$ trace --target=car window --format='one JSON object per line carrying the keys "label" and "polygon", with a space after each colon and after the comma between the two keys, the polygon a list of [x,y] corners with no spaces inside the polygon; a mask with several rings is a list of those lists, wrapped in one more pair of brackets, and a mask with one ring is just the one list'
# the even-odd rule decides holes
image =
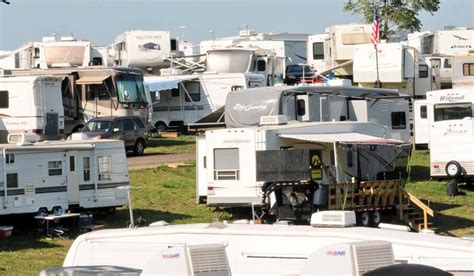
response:
{"label": "car window", "polygon": [[138,127],[139,128],[145,128],[145,124],[143,122],[140,118],[133,118],[133,120]]}
{"label": "car window", "polygon": [[111,125],[111,121],[105,121],[93,120],[95,121],[90,121],[86,123],[86,124],[82,129],[83,132],[105,132],[109,131]]}
{"label": "car window", "polygon": [[118,131],[123,131],[123,127],[122,120],[117,120],[116,122],[115,120],[114,127],[114,128],[118,128],[120,130]]}
{"label": "car window", "polygon": [[127,131],[134,130],[134,123],[129,119],[124,119],[122,123],[123,123],[123,127],[124,131]]}

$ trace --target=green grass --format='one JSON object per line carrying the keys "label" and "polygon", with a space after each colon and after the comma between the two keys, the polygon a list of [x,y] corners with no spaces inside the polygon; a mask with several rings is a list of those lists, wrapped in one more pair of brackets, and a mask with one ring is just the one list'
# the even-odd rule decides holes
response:
{"label": "green grass", "polygon": [[148,142],[147,148],[145,149],[145,153],[176,153],[195,152],[195,142],[196,136],[180,136],[176,138],[163,138],[155,137],[151,138]]}
{"label": "green grass", "polygon": [[[175,224],[182,223],[209,222],[217,220],[232,219],[231,215],[225,212],[212,212],[204,206],[195,204],[195,165],[174,169],[166,167],[131,171],[132,196],[135,218],[142,217],[149,223],[155,221],[164,220]],[[460,236],[474,234],[474,192],[462,190],[466,194],[456,197],[449,197],[445,195],[445,184],[427,180],[429,176],[428,166],[429,154],[425,151],[416,151],[411,160],[412,169],[411,174],[411,181],[406,185],[407,190],[427,202],[436,212],[434,221],[439,229],[444,233]],[[0,240],[0,275],[37,275],[38,271],[53,266],[60,266],[72,242],[72,239],[62,240],[47,240],[35,234],[31,235],[23,234]],[[128,208],[119,208],[114,215],[102,215],[96,214],[94,218],[94,223],[102,223],[108,228],[124,227],[129,223]],[[194,137],[180,137],[176,139],[154,139],[159,152],[165,151],[167,146],[178,147],[181,152],[194,149]]]}

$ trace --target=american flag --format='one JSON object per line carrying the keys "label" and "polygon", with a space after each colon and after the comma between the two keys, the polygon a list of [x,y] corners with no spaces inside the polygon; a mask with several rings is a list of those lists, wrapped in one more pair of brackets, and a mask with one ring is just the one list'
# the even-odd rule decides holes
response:
{"label": "american flag", "polygon": [[373,18],[372,27],[371,42],[375,45],[379,44],[380,42],[380,33],[378,16],[376,7],[375,9],[374,7]]}

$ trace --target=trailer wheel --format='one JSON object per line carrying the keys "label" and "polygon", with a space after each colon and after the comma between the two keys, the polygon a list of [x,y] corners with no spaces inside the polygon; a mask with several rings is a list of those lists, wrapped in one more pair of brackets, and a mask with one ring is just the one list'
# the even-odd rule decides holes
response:
{"label": "trailer wheel", "polygon": [[454,179],[447,181],[447,189],[446,187],[447,195],[450,196],[457,196],[458,194],[458,182]]}
{"label": "trailer wheel", "polygon": [[160,121],[155,124],[155,129],[158,134],[162,132],[165,132],[167,129],[167,127],[165,123]]}
{"label": "trailer wheel", "polygon": [[380,211],[375,211],[371,213],[371,223],[373,227],[378,227],[379,223],[380,225],[381,219],[381,215]]}
{"label": "trailer wheel", "polygon": [[364,212],[358,213],[358,225],[364,226],[365,227],[369,227],[370,225],[371,218],[370,217],[369,212],[365,211]]}
{"label": "trailer wheel", "polygon": [[447,163],[445,170],[448,176],[452,178],[457,178],[460,176],[461,172],[461,168],[460,164],[456,161],[451,161]]}
{"label": "trailer wheel", "polygon": [[[48,213],[47,208],[43,207],[44,208],[39,208],[35,216],[48,216]],[[43,226],[46,222],[47,221],[43,219],[40,219],[36,220],[38,225],[41,226]]]}

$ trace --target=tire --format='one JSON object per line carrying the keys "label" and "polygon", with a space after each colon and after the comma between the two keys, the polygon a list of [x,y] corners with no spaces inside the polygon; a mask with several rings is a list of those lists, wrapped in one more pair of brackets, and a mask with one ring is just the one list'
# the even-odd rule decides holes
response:
{"label": "tire", "polygon": [[367,211],[363,211],[365,212],[358,213],[358,225],[365,227],[369,227],[370,225],[371,217]]}
{"label": "tire", "polygon": [[448,196],[457,196],[458,194],[458,182],[455,180],[450,180],[447,182],[447,186],[446,191]]}
{"label": "tire", "polygon": [[460,164],[456,161],[452,161],[448,162],[445,168],[445,171],[448,176],[449,177],[454,179],[458,178],[461,174],[461,168]]}
{"label": "tire", "polygon": [[[47,208],[42,207],[44,208],[39,208],[35,216],[47,216],[48,214]],[[47,220],[41,219],[37,219],[37,223],[40,227],[44,225],[45,225],[46,221]]]}
{"label": "tire", "polygon": [[381,219],[381,215],[380,211],[373,211],[370,215],[371,225],[374,227],[378,227],[379,223],[380,225]]}
{"label": "tire", "polygon": [[159,123],[158,121],[155,125],[155,129],[157,133],[165,132],[167,129],[167,127],[165,123],[160,121]]}
{"label": "tire", "polygon": [[134,155],[136,156],[140,156],[144,155],[145,144],[143,140],[139,139],[141,140],[137,140],[133,149]]}

